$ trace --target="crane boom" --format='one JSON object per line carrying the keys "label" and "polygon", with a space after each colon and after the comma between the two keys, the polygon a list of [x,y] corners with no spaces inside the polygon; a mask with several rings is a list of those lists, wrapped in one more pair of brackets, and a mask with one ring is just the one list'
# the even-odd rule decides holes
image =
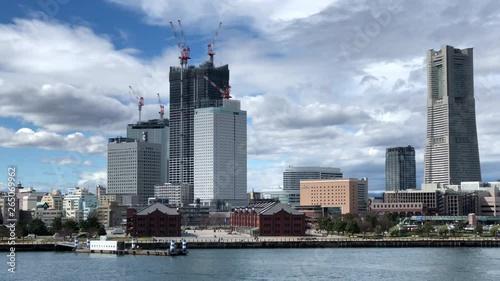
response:
{"label": "crane boom", "polygon": [[159,113],[160,115],[160,119],[163,120],[164,112],[164,105],[161,104],[160,94],[158,93],[157,93],[159,105],[160,105],[160,109]]}
{"label": "crane boom", "polygon": [[180,26],[181,37],[183,45],[182,46],[183,48],[187,47],[186,41],[184,35],[183,29],[181,23],[180,19],[179,21],[178,19],[179,28]]}
{"label": "crane boom", "polygon": [[203,78],[206,80],[215,88],[220,92],[223,99],[229,99],[233,97],[231,96],[230,95],[230,90],[231,86],[229,85],[223,89],[218,86],[205,75],[203,75]]}
{"label": "crane boom", "polygon": [[207,46],[208,50],[208,54],[210,58],[210,61],[213,65],[213,57],[215,54],[213,50],[214,44],[215,46],[216,39],[219,33],[220,27],[221,29],[222,22],[220,22],[218,26],[215,34],[211,41]]}
{"label": "crane boom", "polygon": [[180,43],[179,38],[176,31],[174,24],[170,21],[171,28],[175,39],[176,39],[176,42],[179,49],[182,50],[181,44]]}

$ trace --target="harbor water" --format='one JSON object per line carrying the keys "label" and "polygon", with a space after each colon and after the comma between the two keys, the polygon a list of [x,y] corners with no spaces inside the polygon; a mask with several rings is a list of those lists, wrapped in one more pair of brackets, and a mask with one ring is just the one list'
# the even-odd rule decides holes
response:
{"label": "harbor water", "polygon": [[309,280],[438,280],[442,281],[455,280],[500,280],[500,249],[496,248],[331,248],[329,249],[230,249],[190,250],[188,256],[167,257],[163,256],[135,256],[131,255],[121,256],[102,254],[87,254],[67,252],[16,252],[16,273],[8,273],[8,264],[4,261],[0,280],[125,280]]}

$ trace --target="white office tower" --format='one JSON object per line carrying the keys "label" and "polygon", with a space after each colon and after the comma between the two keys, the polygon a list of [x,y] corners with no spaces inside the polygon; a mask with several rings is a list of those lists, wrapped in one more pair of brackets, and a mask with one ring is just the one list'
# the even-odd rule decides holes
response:
{"label": "white office tower", "polygon": [[237,205],[246,203],[247,197],[247,135],[246,112],[240,109],[240,101],[225,99],[222,107],[199,108],[195,110],[194,121],[194,199],[200,199],[201,205],[209,205],[217,201]]}

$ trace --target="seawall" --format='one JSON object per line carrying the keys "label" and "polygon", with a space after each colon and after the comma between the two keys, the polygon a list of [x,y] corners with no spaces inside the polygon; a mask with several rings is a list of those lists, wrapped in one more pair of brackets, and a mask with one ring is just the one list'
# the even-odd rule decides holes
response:
{"label": "seawall", "polygon": [[[188,249],[231,249],[254,248],[366,248],[389,247],[393,248],[416,247],[500,247],[500,239],[460,239],[456,238],[444,239],[420,239],[416,238],[412,239],[332,239],[301,241],[297,239],[284,239],[282,240],[278,239],[266,241],[233,241],[229,242],[207,241],[188,241]],[[66,245],[58,245],[54,243],[21,243],[13,246],[18,251],[71,251],[73,247]],[[168,249],[170,244],[150,241],[139,241],[138,246],[142,250]],[[8,252],[12,246],[7,244],[0,244],[0,252]],[[125,248],[131,248],[131,243],[125,243]]]}

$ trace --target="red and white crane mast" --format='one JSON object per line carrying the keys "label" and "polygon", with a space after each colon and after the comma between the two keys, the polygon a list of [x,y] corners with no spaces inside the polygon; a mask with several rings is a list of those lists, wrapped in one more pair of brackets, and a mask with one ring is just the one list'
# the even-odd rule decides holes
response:
{"label": "red and white crane mast", "polygon": [[143,97],[138,95],[131,86],[129,86],[130,92],[137,100],[138,102],[139,120],[139,124],[141,121],[141,114],[142,108],[144,105],[144,99]]}
{"label": "red and white crane mast", "polygon": [[215,34],[210,43],[209,42],[207,46],[208,50],[208,54],[210,58],[210,62],[213,66],[213,57],[215,54],[215,52],[213,50],[214,44],[215,46],[216,39],[219,33],[220,28],[222,24],[222,22],[220,22],[218,26]]}

